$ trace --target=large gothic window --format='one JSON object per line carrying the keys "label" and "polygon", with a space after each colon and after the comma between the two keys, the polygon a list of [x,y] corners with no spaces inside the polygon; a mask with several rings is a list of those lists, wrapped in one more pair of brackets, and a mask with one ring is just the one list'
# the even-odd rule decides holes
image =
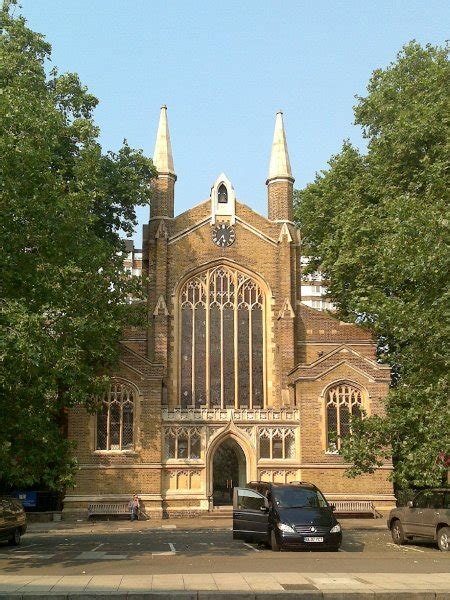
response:
{"label": "large gothic window", "polygon": [[351,385],[341,383],[328,389],[326,396],[327,445],[328,451],[335,452],[339,450],[341,446],[341,439],[347,436],[351,433],[350,428],[350,416],[356,417],[361,416],[362,400],[362,395],[361,390]]}
{"label": "large gothic window", "polygon": [[185,283],[181,290],[181,406],[186,407],[190,406],[233,407],[262,407],[264,402],[264,299],[263,292],[258,283],[242,272],[225,267],[217,267],[197,275]]}
{"label": "large gothic window", "polygon": [[123,383],[113,382],[102,400],[102,406],[97,416],[97,450],[129,450],[133,448],[133,426],[134,404],[134,392],[130,385]]}

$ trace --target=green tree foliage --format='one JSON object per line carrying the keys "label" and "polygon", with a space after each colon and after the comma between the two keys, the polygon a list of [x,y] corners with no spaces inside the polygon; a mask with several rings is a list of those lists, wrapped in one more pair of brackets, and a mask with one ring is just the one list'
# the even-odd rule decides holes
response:
{"label": "green tree foliage", "polygon": [[120,233],[131,234],[136,221],[134,206],[148,204],[150,200],[149,182],[156,173],[151,161],[125,143],[117,153],[102,152],[92,114],[97,102],[74,74],[59,74],[56,69],[46,72],[52,49],[42,36],[30,30],[21,16],[14,16],[6,3],[1,10],[0,83],[0,157],[2,310],[0,428],[0,487],[43,485],[59,490],[72,481],[75,466],[64,433],[65,412],[77,402],[95,410],[94,398],[105,388],[108,373],[115,364],[122,327],[134,315],[127,298],[142,292],[139,283],[123,273]]}
{"label": "green tree foliage", "polygon": [[362,154],[346,141],[341,152],[329,160],[329,168],[316,176],[315,182],[296,192],[296,218],[300,225],[306,253],[312,255],[311,271],[320,267],[326,278],[329,294],[343,320],[361,323],[372,329],[379,339],[379,358],[393,366],[393,383],[386,402],[386,416],[353,421],[353,436],[344,443],[343,456],[353,464],[350,475],[370,472],[393,452],[395,462],[394,480],[397,484],[418,486],[437,484],[445,477],[445,460],[450,454],[450,412],[448,396],[448,333],[447,324],[449,258],[448,243],[449,137],[449,89],[450,73],[447,49],[410,43],[405,46],[388,68],[376,70],[369,81],[367,97],[359,97],[355,109],[355,122],[362,127],[368,143],[366,153]]}

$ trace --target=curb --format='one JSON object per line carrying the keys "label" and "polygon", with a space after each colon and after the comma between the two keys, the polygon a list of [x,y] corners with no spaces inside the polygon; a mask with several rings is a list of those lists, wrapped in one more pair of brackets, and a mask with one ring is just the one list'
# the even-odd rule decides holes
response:
{"label": "curb", "polygon": [[4,593],[0,592],[0,600],[41,600],[46,597],[55,600],[108,600],[112,598],[116,600],[224,600],[230,599],[237,600],[280,600],[288,598],[292,600],[437,600],[450,600],[450,591],[401,590],[383,591],[367,591],[337,590],[323,591],[315,589],[262,592],[240,591],[176,591],[132,592],[74,592],[66,593],[56,592]]}

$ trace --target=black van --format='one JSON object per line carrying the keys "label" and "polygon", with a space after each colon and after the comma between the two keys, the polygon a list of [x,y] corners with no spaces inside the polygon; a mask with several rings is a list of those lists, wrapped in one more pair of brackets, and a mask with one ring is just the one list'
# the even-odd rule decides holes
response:
{"label": "black van", "polygon": [[283,548],[313,549],[317,548],[338,551],[342,541],[341,527],[333,513],[334,507],[328,503],[318,488],[311,483],[301,482],[289,484],[275,484],[263,482],[251,482],[244,488],[235,488],[233,502],[233,538],[256,542],[268,543],[275,552]]}

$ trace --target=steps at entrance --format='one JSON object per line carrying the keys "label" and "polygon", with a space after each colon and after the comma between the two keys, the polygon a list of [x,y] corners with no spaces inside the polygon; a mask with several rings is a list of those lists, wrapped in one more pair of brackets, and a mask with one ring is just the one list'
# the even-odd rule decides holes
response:
{"label": "steps at entrance", "polygon": [[202,515],[204,518],[211,519],[231,519],[233,512],[233,507],[229,505],[223,506],[214,506],[212,512],[207,512]]}

